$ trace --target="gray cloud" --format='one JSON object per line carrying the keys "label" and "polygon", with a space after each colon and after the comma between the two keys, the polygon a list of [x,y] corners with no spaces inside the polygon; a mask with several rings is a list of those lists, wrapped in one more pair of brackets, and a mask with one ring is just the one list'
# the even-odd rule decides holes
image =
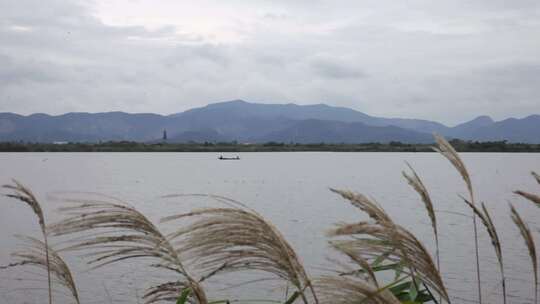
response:
{"label": "gray cloud", "polygon": [[[173,113],[211,102],[238,98],[266,102],[326,103],[350,107],[376,115],[425,118],[455,123],[484,113],[499,118],[539,113],[540,47],[540,8],[539,1],[438,1],[416,0],[402,4],[389,1],[340,2],[328,1],[230,1],[227,9],[234,9],[234,19],[225,19],[227,26],[215,25],[216,36],[238,36],[237,40],[216,40],[205,32],[189,31],[181,24],[167,24],[153,28],[142,24],[110,25],[101,20],[94,1],[49,0],[46,5],[39,0],[0,1],[0,110],[27,114],[35,112],[60,113],[68,111],[110,111]],[[218,9],[223,2],[213,2]]]}

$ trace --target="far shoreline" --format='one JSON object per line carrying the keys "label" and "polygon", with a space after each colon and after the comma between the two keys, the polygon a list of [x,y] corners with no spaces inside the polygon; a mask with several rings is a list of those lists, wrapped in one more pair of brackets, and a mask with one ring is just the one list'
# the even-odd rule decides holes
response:
{"label": "far shoreline", "polygon": [[[232,142],[223,142],[215,143],[211,142],[199,143],[194,142],[184,143],[172,143],[162,142],[147,143],[128,141],[109,141],[96,143],[73,143],[69,142],[53,143],[0,142],[0,152],[204,152],[227,153],[258,152],[434,152],[432,148],[433,144],[413,144],[397,142],[349,144],[345,143],[315,143],[311,144],[295,143],[281,143],[273,142],[252,144]],[[540,144],[516,143],[509,143],[505,141],[473,142],[473,141],[451,140],[452,145],[460,152],[495,152],[524,153],[540,153]]]}

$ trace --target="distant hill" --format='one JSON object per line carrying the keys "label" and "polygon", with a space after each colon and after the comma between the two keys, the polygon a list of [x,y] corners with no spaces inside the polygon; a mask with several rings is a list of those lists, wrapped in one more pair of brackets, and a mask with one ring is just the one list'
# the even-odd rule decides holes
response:
{"label": "distant hill", "polygon": [[473,129],[466,133],[459,134],[459,138],[468,140],[487,141],[494,141],[507,140],[511,142],[536,143],[540,143],[540,115],[531,115],[521,119],[511,118],[489,124],[486,124]]}
{"label": "distant hill", "polygon": [[399,141],[403,143],[429,143],[433,141],[432,135],[405,129],[393,126],[386,126],[382,127],[376,126],[370,126],[360,122],[346,122],[309,119],[302,120],[289,127],[282,130],[271,133],[261,138],[260,141],[266,142],[303,143],[301,144],[322,142],[329,143],[363,143],[382,142],[386,143],[394,141]]}
{"label": "distant hill", "polygon": [[410,143],[423,143],[431,141],[431,133],[435,132],[450,137],[468,140],[506,140],[510,142],[540,143],[540,116],[534,115],[521,119],[512,118],[497,122],[486,116],[482,116],[454,127],[449,127],[437,122],[426,120],[375,117],[352,109],[321,104],[311,105],[250,103],[242,100],[216,103],[167,116],[154,114],[132,114],[121,112],[91,113],[71,113],[55,116],[40,114],[25,116],[9,113],[0,113],[0,141],[52,142],[57,141],[87,142],[127,140],[145,142],[160,141],[165,128],[169,136],[168,141],[173,142],[216,142],[220,141],[257,142],[275,141],[280,142],[318,143],[353,143],[398,141]]}
{"label": "distant hill", "polygon": [[254,117],[266,119],[285,118],[292,120],[300,120],[311,119],[335,121],[348,122],[361,122],[367,125],[376,126],[395,126],[422,132],[437,132],[442,133],[449,128],[442,124],[432,121],[413,119],[387,118],[375,117],[349,108],[332,106],[324,104],[307,105],[285,104],[269,104],[251,103],[240,100],[229,101],[211,104],[207,106],[190,110],[173,115],[177,117],[199,117],[205,120],[214,119],[223,119],[224,116],[239,119]]}
{"label": "distant hill", "polygon": [[472,120],[458,125],[446,131],[442,134],[448,135],[459,138],[468,138],[472,132],[473,132],[477,129],[485,127],[489,127],[495,123],[491,117],[487,116],[480,116]]}

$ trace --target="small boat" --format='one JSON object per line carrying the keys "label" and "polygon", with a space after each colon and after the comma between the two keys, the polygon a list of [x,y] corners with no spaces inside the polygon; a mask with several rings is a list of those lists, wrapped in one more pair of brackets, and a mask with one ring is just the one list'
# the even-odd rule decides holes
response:
{"label": "small boat", "polygon": [[220,160],[240,160],[240,157],[239,156],[233,157],[224,157],[221,155],[217,158]]}

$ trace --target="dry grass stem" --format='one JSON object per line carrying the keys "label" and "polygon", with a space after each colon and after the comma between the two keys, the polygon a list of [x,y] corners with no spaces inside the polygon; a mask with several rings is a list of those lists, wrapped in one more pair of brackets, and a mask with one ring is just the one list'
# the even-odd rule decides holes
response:
{"label": "dry grass stem", "polygon": [[[64,201],[73,205],[59,209],[68,216],[63,220],[50,226],[49,230],[52,235],[58,236],[73,235],[78,236],[68,241],[70,245],[62,250],[81,250],[88,251],[87,257],[93,257],[88,263],[95,264],[94,269],[112,263],[134,258],[151,258],[158,261],[150,266],[165,270],[171,270],[180,276],[181,284],[188,286],[192,291],[192,295],[198,304],[206,304],[207,300],[204,292],[197,281],[186,271],[177,251],[169,241],[151,221],[135,209],[120,201],[65,199]],[[168,289],[167,285],[161,285],[149,291],[163,298]],[[151,301],[154,298],[148,297]]]}
{"label": "dry grass stem", "polygon": [[533,268],[534,281],[535,299],[535,303],[537,303],[538,293],[537,288],[538,290],[538,267],[536,249],[535,243],[531,232],[527,224],[523,220],[520,215],[514,207],[514,206],[510,204],[511,214],[512,219],[518,228],[520,233],[524,240],[530,257]]}
{"label": "dry grass stem", "polygon": [[304,292],[306,288],[310,289],[315,302],[318,303],[317,297],[305,270],[296,253],[278,230],[261,216],[254,211],[238,207],[229,207],[225,208],[210,208],[198,210],[188,213],[171,216],[162,219],[163,223],[181,219],[186,220],[193,220],[183,228],[167,236],[170,240],[175,242],[186,261],[193,262],[195,268],[208,273],[215,272],[216,269],[221,268],[220,272],[226,272],[244,270],[258,270],[271,273],[291,283],[300,293],[303,300],[307,302]]}
{"label": "dry grass stem", "polygon": [[[25,237],[19,236],[18,238],[24,242],[24,249],[14,253],[12,255],[16,260],[16,262],[9,265],[10,267],[21,266],[34,266],[47,271],[50,271],[54,278],[54,282],[68,290],[74,302],[78,304],[80,303],[79,297],[76,285],[71,272],[68,266],[57,252],[51,248],[47,248],[44,242],[31,237]],[[47,252],[49,255],[49,259],[47,259]]]}
{"label": "dry grass stem", "polygon": [[482,210],[479,209],[469,201],[463,197],[463,199],[466,203],[481,220],[487,231],[489,235],[494,249],[496,254],[500,269],[502,280],[503,301],[506,303],[506,285],[505,280],[503,259],[501,243],[498,234],[491,217],[484,203],[481,204]]}
{"label": "dry grass stem", "polygon": [[39,202],[35,196],[30,189],[26,187],[16,180],[12,180],[13,184],[2,185],[3,188],[8,189],[13,192],[5,195],[6,196],[15,199],[28,205],[32,210],[37,217],[39,225],[41,229],[44,240],[45,257],[47,269],[48,286],[49,304],[52,304],[52,292],[51,271],[49,268],[49,255],[48,248],[49,250],[48,242],[46,225],[43,211]]}
{"label": "dry grass stem", "polygon": [[317,280],[316,285],[321,294],[321,303],[330,304],[356,304],[360,303],[367,304],[397,304],[402,303],[387,289],[381,289],[366,282],[356,279],[341,277],[336,277],[326,276]]}
{"label": "dry grass stem", "polygon": [[407,165],[411,171],[412,174],[408,174],[404,171],[402,171],[403,177],[407,180],[409,185],[419,194],[426,208],[429,217],[431,221],[432,227],[434,234],[436,249],[437,268],[440,269],[439,246],[439,242],[436,216],[431,198],[427,189],[418,175],[411,165],[407,163]]}

